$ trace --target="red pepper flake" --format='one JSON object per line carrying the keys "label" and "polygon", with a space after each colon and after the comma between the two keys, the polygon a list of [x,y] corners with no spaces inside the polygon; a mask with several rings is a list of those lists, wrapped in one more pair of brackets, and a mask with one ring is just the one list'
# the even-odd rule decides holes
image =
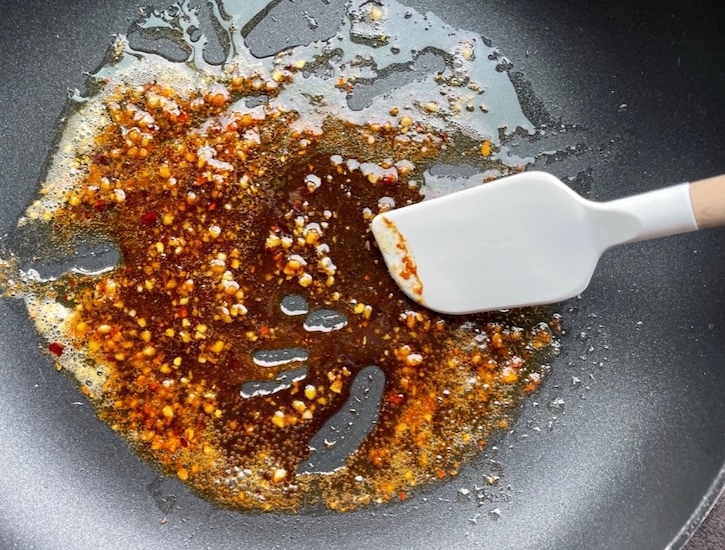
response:
{"label": "red pepper flake", "polygon": [[387,398],[388,401],[396,405],[400,405],[404,403],[406,398],[406,396],[402,393],[397,393],[393,394],[390,394]]}
{"label": "red pepper flake", "polygon": [[105,200],[101,199],[99,199],[93,204],[93,208],[97,211],[102,211],[106,209],[107,208],[107,204]]}
{"label": "red pepper flake", "polygon": [[391,186],[395,184],[397,182],[397,178],[394,174],[390,173],[385,173],[382,179],[382,183],[387,186]]}
{"label": "red pepper flake", "polygon": [[211,202],[208,207],[208,211],[212,211],[216,209],[217,207],[217,203],[215,202]]}
{"label": "red pepper flake", "polygon": [[142,215],[140,219],[143,225],[150,226],[157,222],[158,217],[156,213],[154,212],[147,212]]}
{"label": "red pepper flake", "polygon": [[48,351],[59,357],[61,356],[65,348],[66,347],[62,344],[57,342],[53,342],[48,345]]}
{"label": "red pepper flake", "polygon": [[177,120],[182,123],[186,121],[188,116],[186,112],[182,112],[178,115],[178,119]]}

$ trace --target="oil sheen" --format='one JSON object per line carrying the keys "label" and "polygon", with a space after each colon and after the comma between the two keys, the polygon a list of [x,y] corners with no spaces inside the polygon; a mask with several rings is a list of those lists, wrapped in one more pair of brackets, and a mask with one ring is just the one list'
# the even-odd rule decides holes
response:
{"label": "oil sheen", "polygon": [[[87,91],[75,93],[38,195],[19,222],[19,228],[44,236],[38,250],[61,259],[39,263],[8,256],[2,261],[5,292],[22,298],[58,369],[73,374],[103,420],[151,463],[217,503],[240,509],[292,511],[321,504],[340,511],[409,497],[416,488],[456,475],[463,462],[481,450],[494,430],[506,428],[520,399],[537,387],[557,346],[559,319],[550,309],[534,309],[461,317],[435,315],[405,298],[389,276],[368,226],[374,214],[523,170],[531,160],[519,158],[507,146],[510,137],[537,131],[523,113],[500,52],[481,37],[394,2],[308,2],[212,2],[208,7],[182,2],[163,11],[148,11],[111,45],[105,64],[89,78]],[[434,167],[464,165],[468,173],[462,178],[443,176]]]}

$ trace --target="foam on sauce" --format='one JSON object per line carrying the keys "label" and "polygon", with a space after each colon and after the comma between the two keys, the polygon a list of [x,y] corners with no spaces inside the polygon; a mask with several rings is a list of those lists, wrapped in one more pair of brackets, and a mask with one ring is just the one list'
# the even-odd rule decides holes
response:
{"label": "foam on sauce", "polygon": [[[45,277],[11,258],[1,263],[6,291],[20,296],[59,367],[74,374],[104,420],[147,459],[217,503],[243,509],[292,510],[321,503],[340,511],[406,497],[414,487],[455,474],[496,429],[506,428],[521,397],[536,388],[555,348],[559,317],[544,309],[455,317],[433,314],[406,298],[389,275],[368,227],[374,214],[422,200],[434,164],[467,162],[478,172],[455,185],[474,185],[524,169],[522,160],[508,152],[504,136],[535,131],[524,115],[498,52],[479,36],[450,27],[431,13],[423,15],[394,1],[328,3],[297,17],[306,27],[296,45],[288,48],[275,25],[286,20],[283,6],[258,2],[211,3],[209,14],[185,1],[164,11],[145,13],[128,34],[158,30],[176,45],[177,62],[157,52],[148,41],[135,49],[127,36],[117,36],[104,66],[91,77],[88,96],[77,93],[38,196],[18,225],[51,229],[47,249],[85,235],[102,236],[117,245],[123,261],[90,271],[71,267],[62,276]],[[211,42],[218,44],[222,63],[209,63]],[[221,36],[204,34],[205,18],[213,20]]]}

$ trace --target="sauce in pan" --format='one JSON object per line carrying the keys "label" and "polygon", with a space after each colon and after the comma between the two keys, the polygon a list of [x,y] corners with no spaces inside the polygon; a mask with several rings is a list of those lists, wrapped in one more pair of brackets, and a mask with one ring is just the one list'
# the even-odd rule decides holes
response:
{"label": "sauce in pan", "polygon": [[[146,14],[135,28],[171,29],[187,59],[178,63],[118,39],[105,66],[94,77],[94,93],[80,102],[64,128],[40,195],[20,224],[49,227],[51,243],[72,243],[89,236],[111,242],[123,259],[91,272],[79,268],[53,278],[25,268],[25,282],[5,285],[22,296],[59,367],[72,371],[104,420],[146,458],[216,502],[245,509],[290,510],[321,503],[340,511],[406,497],[415,486],[456,474],[463,461],[484,446],[492,431],[507,427],[520,398],[537,387],[555,349],[559,317],[544,309],[461,317],[440,316],[409,301],[389,277],[368,226],[375,213],[423,200],[430,166],[464,161],[481,169],[475,183],[523,169],[501,138],[518,129],[530,130],[505,73],[496,70],[499,54],[479,38],[394,3],[352,3],[330,39],[294,47],[260,60],[253,56],[237,30],[255,14],[250,7],[212,11],[229,40],[221,42],[227,57],[221,66],[208,64],[200,48],[207,42],[190,37],[204,25],[186,3],[161,13]],[[264,21],[246,35],[251,40]]]}

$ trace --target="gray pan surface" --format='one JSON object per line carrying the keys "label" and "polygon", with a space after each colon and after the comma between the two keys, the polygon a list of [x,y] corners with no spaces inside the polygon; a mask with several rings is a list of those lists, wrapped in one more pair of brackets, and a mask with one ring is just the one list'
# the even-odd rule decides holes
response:
{"label": "gray pan surface", "polygon": [[[541,391],[523,405],[516,427],[453,480],[403,503],[345,514],[246,515],[215,508],[138,459],[95,415],[69,378],[57,373],[42,351],[20,302],[0,300],[0,548],[76,549],[175,548],[438,548],[537,549],[618,548],[659,549],[682,546],[722,487],[725,455],[725,234],[720,229],[615,249],[605,255],[586,294],[561,306],[567,330],[562,352]],[[585,174],[576,180],[579,192],[600,201],[725,171],[725,137],[722,14],[716,2],[665,5],[653,2],[432,1],[405,1],[418,10],[430,9],[454,26],[483,33],[512,61],[530,115],[585,126],[575,139],[594,151],[549,167],[559,175]],[[29,2],[6,0],[0,4],[0,234],[8,233],[35,193],[68,88],[83,87],[84,74],[99,66],[111,34],[125,31],[137,12],[137,0],[108,3],[80,0]],[[478,507],[474,487],[483,485],[484,472],[501,475],[499,486],[488,489]],[[322,5],[320,0],[297,1],[297,5]]]}

